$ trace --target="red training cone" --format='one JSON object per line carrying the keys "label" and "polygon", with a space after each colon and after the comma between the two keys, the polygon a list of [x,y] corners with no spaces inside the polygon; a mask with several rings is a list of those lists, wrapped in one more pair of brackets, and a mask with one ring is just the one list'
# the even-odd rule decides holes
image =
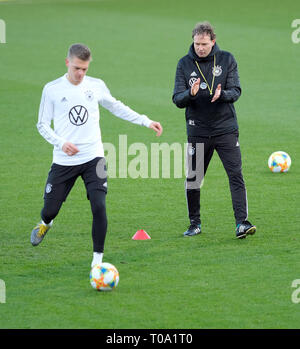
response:
{"label": "red training cone", "polygon": [[147,232],[142,229],[140,230],[138,230],[134,235],[132,238],[134,240],[144,240],[151,239],[151,238],[147,233]]}

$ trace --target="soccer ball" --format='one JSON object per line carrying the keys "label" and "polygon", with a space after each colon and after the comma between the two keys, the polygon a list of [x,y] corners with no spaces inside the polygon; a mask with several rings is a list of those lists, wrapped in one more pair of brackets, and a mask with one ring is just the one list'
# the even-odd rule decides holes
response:
{"label": "soccer ball", "polygon": [[287,172],[289,169],[291,165],[291,159],[289,155],[285,152],[281,151],[277,151],[273,153],[272,153],[269,158],[268,161],[268,165],[271,171],[275,173],[282,172]]}
{"label": "soccer ball", "polygon": [[90,280],[91,286],[95,289],[99,291],[110,291],[117,287],[119,280],[119,273],[115,266],[109,263],[103,263],[101,264],[93,266],[90,272]]}

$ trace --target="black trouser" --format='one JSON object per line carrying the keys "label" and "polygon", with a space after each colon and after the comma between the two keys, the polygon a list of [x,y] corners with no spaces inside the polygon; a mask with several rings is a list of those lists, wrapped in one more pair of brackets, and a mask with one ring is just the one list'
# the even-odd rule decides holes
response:
{"label": "black trouser", "polygon": [[44,194],[44,206],[41,212],[41,217],[46,224],[50,223],[57,215],[63,203],[67,197],[75,183],[76,179],[81,176],[84,182],[86,189],[88,198],[90,202],[93,218],[92,228],[93,250],[95,252],[103,252],[107,228],[106,206],[105,201],[107,190],[107,180],[106,175],[103,177],[103,171],[99,171],[98,164],[103,166],[103,162],[99,163],[99,160],[103,161],[103,158],[96,158],[84,164],[72,166],[64,166],[53,163],[49,172]]}
{"label": "black trouser", "polygon": [[[190,165],[190,169],[196,173],[196,162],[200,161],[203,168],[203,177],[197,180],[198,185],[192,185],[195,180],[195,176],[188,174],[186,181],[186,193],[189,217],[191,223],[201,223],[200,214],[200,184],[207,170],[209,164],[215,150],[216,150],[222,162],[228,176],[236,225],[247,219],[248,213],[246,188],[243,180],[241,155],[238,137],[238,132],[233,133],[210,137],[188,137],[188,143],[189,143],[187,160]],[[199,154],[199,147],[197,147],[197,143],[199,144],[203,143],[204,147],[204,154]]]}

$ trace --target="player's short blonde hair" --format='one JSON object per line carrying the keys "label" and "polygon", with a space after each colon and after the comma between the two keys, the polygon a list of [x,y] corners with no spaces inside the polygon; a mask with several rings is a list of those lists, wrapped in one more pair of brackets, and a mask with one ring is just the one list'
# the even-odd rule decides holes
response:
{"label": "player's short blonde hair", "polygon": [[91,52],[89,48],[85,45],[83,44],[77,43],[71,45],[68,50],[68,54],[67,56],[69,59],[75,57],[76,57],[83,61],[87,61],[91,59]]}

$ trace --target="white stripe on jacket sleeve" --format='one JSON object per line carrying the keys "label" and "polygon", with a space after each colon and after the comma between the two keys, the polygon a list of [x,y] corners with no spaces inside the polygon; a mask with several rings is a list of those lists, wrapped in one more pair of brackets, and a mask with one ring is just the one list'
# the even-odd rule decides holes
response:
{"label": "white stripe on jacket sleeve", "polygon": [[37,125],[36,125],[39,132],[44,139],[51,144],[57,146],[61,149],[62,149],[62,147],[65,142],[65,140],[57,135],[51,127],[51,122],[53,118],[53,104],[47,93],[47,87],[44,87],[40,104],[39,112],[38,121]]}

